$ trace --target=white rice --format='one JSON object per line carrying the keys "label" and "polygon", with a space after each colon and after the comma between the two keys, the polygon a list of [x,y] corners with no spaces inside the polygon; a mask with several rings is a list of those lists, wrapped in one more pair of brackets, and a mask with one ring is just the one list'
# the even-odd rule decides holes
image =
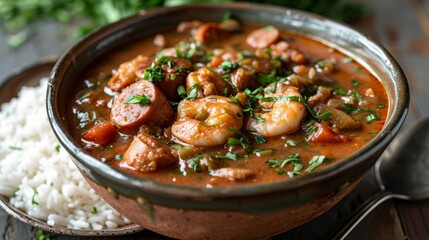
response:
{"label": "white rice", "polygon": [[50,225],[63,226],[73,229],[91,229],[96,230],[116,228],[130,223],[130,221],[123,217],[100,198],[95,192],[84,180],[64,149],[60,145],[50,127],[45,108],[45,99],[47,79],[43,78],[38,87],[23,87],[16,98],[2,105],[0,111],[0,194],[10,197],[10,203],[14,206],[25,211],[30,216],[44,220]]}

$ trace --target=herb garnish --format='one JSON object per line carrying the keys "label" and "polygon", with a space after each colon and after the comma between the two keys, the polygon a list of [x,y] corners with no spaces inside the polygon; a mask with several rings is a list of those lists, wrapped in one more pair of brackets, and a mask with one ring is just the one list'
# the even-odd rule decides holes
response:
{"label": "herb garnish", "polygon": [[300,162],[301,161],[299,155],[299,153],[295,153],[290,155],[285,159],[284,160],[276,159],[271,159],[266,161],[266,165],[271,168],[283,168],[285,167],[287,163],[291,162],[296,161]]}
{"label": "herb garnish", "polygon": [[236,161],[237,161],[239,157],[238,155],[231,152],[228,152],[224,155],[220,155],[214,156],[218,159],[230,159]]}
{"label": "herb garnish", "polygon": [[34,191],[31,201],[31,204],[34,205],[39,205],[39,204],[35,199],[35,198],[38,193],[37,191]]}
{"label": "herb garnish", "polygon": [[197,82],[193,84],[187,91],[187,98],[190,99],[195,99],[198,95],[198,90],[199,82]]}
{"label": "herb garnish", "polygon": [[341,61],[344,63],[349,63],[353,62],[353,59],[348,57],[346,58],[345,58]]}
{"label": "herb garnish", "polygon": [[267,140],[262,136],[253,131],[250,131],[250,132],[254,138],[257,144],[262,144],[267,142]]}
{"label": "herb garnish", "polygon": [[286,80],[285,78],[280,77],[276,77],[276,69],[273,69],[270,74],[266,75],[262,74],[258,75],[257,80],[262,86],[266,86],[270,84],[275,83]]}
{"label": "herb garnish", "polygon": [[358,73],[362,71],[361,66],[360,68],[359,66],[355,68],[355,73]]}
{"label": "herb garnish", "polygon": [[263,122],[265,119],[259,116],[255,113],[255,110],[260,107],[258,106],[257,105],[258,101],[264,96],[262,96],[263,88],[261,87],[258,88],[252,91],[248,89],[246,89],[243,91],[245,94],[247,98],[247,100],[246,104],[242,104],[236,97],[232,96],[230,97],[231,101],[229,103],[239,104],[242,108],[242,111],[246,114],[252,118],[256,119],[260,122]]}
{"label": "herb garnish", "polygon": [[240,137],[239,139],[233,138],[229,138],[227,144],[230,145],[240,145],[247,151],[245,152],[250,152],[250,145],[244,141],[246,140]]}
{"label": "herb garnish", "polygon": [[184,146],[182,145],[175,144],[177,145],[172,145],[171,148],[175,150],[180,150],[184,148]]}
{"label": "herb garnish", "polygon": [[[296,175],[300,174],[300,170],[301,170],[303,166],[301,162],[301,160],[299,156],[299,153],[289,155],[286,159],[280,160],[282,159],[271,159],[266,161],[266,165],[271,168],[275,168],[277,172],[278,175],[282,175],[287,173],[289,177],[292,177]],[[291,164],[294,166],[293,171],[287,171],[283,168],[285,168],[287,164]]]}
{"label": "herb garnish", "polygon": [[186,91],[185,87],[182,85],[181,85],[177,87],[177,92],[179,96],[181,99],[185,98],[187,94]]}
{"label": "herb garnish", "polygon": [[21,151],[24,150],[20,147],[13,146],[9,146],[9,148],[13,150]]}
{"label": "herb garnish", "polygon": [[58,152],[60,152],[60,147],[61,147],[58,143],[55,147],[56,152],[60,153]]}
{"label": "herb garnish", "polygon": [[347,91],[343,88],[333,88],[332,91],[334,94],[345,96],[347,95]]}
{"label": "herb garnish", "polygon": [[140,95],[135,95],[128,98],[128,99],[123,102],[126,104],[138,104],[142,106],[146,105],[150,105],[151,101],[149,97],[144,94]]}
{"label": "herb garnish", "polygon": [[38,229],[36,233],[36,239],[39,240],[49,240],[51,239],[49,235],[48,234],[44,234],[46,233],[41,229]]}
{"label": "herb garnish", "polygon": [[379,119],[378,115],[373,113],[371,113],[366,116],[366,121],[367,123],[371,123],[371,122]]}
{"label": "herb garnish", "polygon": [[351,113],[356,112],[366,112],[370,113],[366,116],[366,120],[368,124],[369,123],[375,120],[378,120],[379,118],[379,116],[375,111],[371,110],[364,109],[356,107],[351,104],[344,104],[341,106],[346,112],[346,113],[350,115]]}
{"label": "herb garnish", "polygon": [[119,154],[115,155],[114,159],[117,160],[122,160],[123,159],[123,155]]}
{"label": "herb garnish", "polygon": [[225,60],[225,61],[221,63],[219,67],[223,70],[224,73],[228,73],[233,71],[234,70],[240,66],[236,63],[234,63],[230,60]]}
{"label": "herb garnish", "polygon": [[210,122],[206,121],[208,122],[200,121],[199,123],[204,126],[209,127],[216,125],[219,121],[219,118],[216,118],[214,121],[213,118]]}
{"label": "herb garnish", "polygon": [[193,158],[192,158],[187,161],[188,167],[192,168],[195,172],[200,173],[202,169],[201,168],[200,161],[203,157],[202,155],[198,155]]}
{"label": "herb garnish", "polygon": [[93,206],[91,213],[93,214],[97,214],[98,212],[98,211],[97,207]]}
{"label": "herb garnish", "polygon": [[155,62],[153,62],[150,67],[146,68],[144,73],[143,78],[149,81],[154,83],[157,82],[161,82],[164,78],[163,70],[162,66],[158,66]]}
{"label": "herb garnish", "polygon": [[298,145],[294,142],[296,141],[291,140],[287,140],[286,143],[288,145],[292,147],[294,147]]}
{"label": "herb garnish", "polygon": [[378,107],[376,108],[381,109],[385,107],[385,104],[381,103],[376,106]]}
{"label": "herb garnish", "polygon": [[159,63],[164,64],[166,63],[167,64],[169,69],[171,69],[174,65],[174,61],[168,57],[162,55],[160,56],[155,60]]}
{"label": "herb garnish", "polygon": [[83,95],[77,99],[78,104],[79,103],[82,103],[84,100],[89,98],[90,97],[90,93],[87,93]]}
{"label": "herb garnish", "polygon": [[222,18],[222,22],[230,19],[232,15],[231,11],[226,11],[223,16]]}
{"label": "herb garnish", "polygon": [[319,166],[323,163],[327,161],[332,161],[332,159],[328,158],[327,158],[323,155],[319,156],[314,156],[309,162],[309,167],[305,169],[305,172],[310,172]]}

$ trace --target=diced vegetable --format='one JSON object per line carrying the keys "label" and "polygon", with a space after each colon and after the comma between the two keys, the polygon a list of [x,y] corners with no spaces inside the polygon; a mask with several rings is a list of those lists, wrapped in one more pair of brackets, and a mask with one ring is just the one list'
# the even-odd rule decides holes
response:
{"label": "diced vegetable", "polygon": [[360,122],[354,119],[350,116],[348,115],[344,112],[335,108],[329,106],[325,104],[319,103],[313,108],[314,112],[318,115],[323,114],[329,112],[331,113],[331,120],[335,126],[341,129],[355,129],[361,127],[361,126]]}

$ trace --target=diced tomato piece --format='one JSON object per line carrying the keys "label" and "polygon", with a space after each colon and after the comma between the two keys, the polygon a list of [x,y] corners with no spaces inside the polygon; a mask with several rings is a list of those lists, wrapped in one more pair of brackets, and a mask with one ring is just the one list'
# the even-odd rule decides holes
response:
{"label": "diced tomato piece", "polygon": [[346,142],[351,141],[351,138],[347,135],[345,135],[335,131],[334,130],[333,128],[325,125],[319,124],[317,124],[317,130],[308,136],[307,141],[319,143],[329,143],[342,142]]}
{"label": "diced tomato piece", "polygon": [[114,137],[116,133],[116,129],[112,122],[97,122],[94,126],[85,133],[84,134],[82,138],[87,141],[88,141],[101,145],[105,145],[111,141]]}
{"label": "diced tomato piece", "polygon": [[214,56],[216,57],[213,57],[209,65],[211,66],[209,67],[213,67],[215,68],[219,66],[223,61],[224,60],[220,57]]}

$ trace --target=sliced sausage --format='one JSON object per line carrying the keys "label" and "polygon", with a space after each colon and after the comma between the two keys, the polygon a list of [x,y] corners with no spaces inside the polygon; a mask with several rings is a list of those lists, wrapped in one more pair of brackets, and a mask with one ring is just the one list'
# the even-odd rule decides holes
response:
{"label": "sliced sausage", "polygon": [[100,145],[105,145],[109,143],[115,136],[116,132],[116,128],[115,127],[111,122],[99,121],[100,122],[96,122],[94,126],[86,132],[84,134],[82,137],[84,140]]}
{"label": "sliced sausage", "polygon": [[164,166],[176,160],[171,151],[171,148],[164,144],[156,138],[146,133],[141,132],[135,137],[130,145],[126,151],[121,161],[120,166],[126,168],[130,168],[137,171],[144,172],[151,172],[155,171],[159,167]]}
{"label": "sliced sausage", "polygon": [[[136,131],[142,124],[149,123],[158,126],[163,126],[173,118],[174,112],[169,101],[161,91],[152,83],[148,81],[139,81],[129,86],[122,91],[115,100],[111,109],[111,120],[120,129]],[[141,96],[143,95],[147,96],[150,100],[150,104],[131,103],[127,103],[129,99],[131,99],[136,96]]]}
{"label": "sliced sausage", "polygon": [[142,63],[148,62],[149,58],[141,55],[138,55],[137,57],[127,62],[121,64],[118,69],[115,75],[108,81],[107,86],[111,89],[116,92],[118,92],[124,88],[135,82],[136,82],[136,71]]}
{"label": "sliced sausage", "polygon": [[178,57],[168,57],[164,56],[162,62],[153,58],[148,61],[142,63],[136,72],[136,74],[139,78],[148,80],[145,74],[146,70],[158,66],[162,68],[162,78],[157,81],[153,81],[154,85],[155,83],[167,97],[169,99],[173,101],[179,100],[179,96],[177,92],[177,88],[181,85],[185,85],[186,78],[192,66],[190,61],[184,58]]}
{"label": "sliced sausage", "polygon": [[246,39],[247,44],[252,47],[255,48],[266,48],[275,43],[279,40],[280,36],[280,31],[276,28],[271,26],[267,26],[267,27],[257,29],[250,33]]}
{"label": "sliced sausage", "polygon": [[194,37],[199,44],[206,44],[215,42],[223,39],[228,35],[227,31],[226,31],[219,26],[219,24],[210,22],[204,24],[198,28],[194,35]]}

